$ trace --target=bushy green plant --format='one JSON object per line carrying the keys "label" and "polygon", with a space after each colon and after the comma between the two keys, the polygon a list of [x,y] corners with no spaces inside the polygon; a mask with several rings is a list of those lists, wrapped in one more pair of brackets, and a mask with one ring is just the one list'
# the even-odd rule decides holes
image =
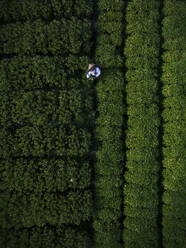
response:
{"label": "bushy green plant", "polygon": [[139,1],[133,0],[128,3],[126,11],[126,16],[127,24],[126,28],[127,38],[125,43],[124,54],[126,58],[126,64],[127,68],[126,77],[127,82],[126,91],[127,95],[126,98],[127,102],[128,128],[126,134],[126,144],[127,148],[126,156],[127,160],[126,164],[127,170],[124,175],[125,180],[124,191],[124,224],[123,237],[125,246],[133,248],[136,247],[159,247],[159,228],[157,224],[159,202],[158,195],[159,190],[158,185],[160,165],[159,160],[159,138],[158,140],[160,122],[159,111],[158,86],[158,82],[157,78],[158,74],[159,54],[160,47],[159,28],[159,1],[151,0]]}
{"label": "bushy green plant", "polygon": [[163,103],[164,107],[162,115],[164,122],[163,128],[164,132],[163,139],[163,153],[164,157],[163,164],[164,169],[163,172],[163,183],[164,187],[163,200],[163,217],[162,221],[163,227],[163,244],[166,248],[171,247],[169,248],[186,247],[185,228],[186,219],[185,210],[185,205],[186,203],[184,195],[186,194],[186,183],[185,160],[186,134],[185,135],[186,125],[186,117],[185,113],[186,105],[186,79],[185,66],[186,60],[184,56],[186,45],[186,29],[185,25],[186,19],[186,2],[184,1],[165,0],[163,9],[164,17],[162,24],[163,24],[163,45],[164,51],[163,56],[163,71],[162,80],[163,86],[162,91],[164,98]]}
{"label": "bushy green plant", "polygon": [[25,23],[17,22],[14,24],[10,24],[4,25],[0,27],[0,54],[24,54],[34,56],[32,55],[41,54],[45,55],[49,53],[53,55],[66,55],[66,56],[70,53],[77,54],[84,50],[89,53],[90,51],[89,43],[85,42],[90,39],[90,26],[91,24],[89,20],[79,20],[74,17],[70,19],[54,20],[47,24],[43,21],[39,19],[32,21],[26,21]]}
{"label": "bushy green plant", "polygon": [[123,25],[122,19],[123,15],[124,1],[106,1],[100,0],[97,2],[98,6],[97,37],[96,56],[97,63],[103,71],[99,80],[96,86],[97,92],[97,102],[98,117],[96,120],[96,126],[97,154],[96,152],[97,161],[95,168],[95,206],[93,226],[95,231],[94,242],[96,248],[109,248],[107,247],[117,248],[121,247],[121,224],[120,220],[122,215],[121,209],[122,199],[122,193],[121,188],[123,181],[121,176],[123,171],[123,160],[124,156],[122,140],[122,128],[125,108],[123,105],[123,99],[124,83],[122,71],[123,62],[123,58],[120,51],[121,49]]}
{"label": "bushy green plant", "polygon": [[40,18],[46,21],[49,21],[53,19],[61,20],[63,18],[71,18],[71,16],[75,16],[79,19],[86,18],[90,19],[91,14],[92,15],[93,10],[92,1],[87,2],[86,0],[77,0],[79,1],[71,0],[51,0],[53,1],[48,0],[44,0],[36,1],[38,0],[31,1],[27,0],[23,1],[11,0],[12,1],[2,0],[0,3],[0,7],[1,11],[0,16],[0,22],[3,24],[12,23],[18,21],[23,22],[29,20],[34,20]]}
{"label": "bushy green plant", "polygon": [[80,230],[74,226],[69,227],[66,225],[57,226],[48,225],[41,227],[34,226],[29,228],[15,229],[0,229],[0,237],[1,235],[0,243],[1,247],[12,248],[12,247],[27,248],[27,247],[32,248],[44,248],[42,247],[59,248],[61,247],[66,248],[75,248],[73,247],[82,248],[86,248],[91,246],[91,242],[87,232]]}
{"label": "bushy green plant", "polygon": [[31,2],[27,0],[25,1],[15,1],[17,0],[9,1],[3,0],[1,1],[0,2],[0,7],[1,11],[0,16],[0,22],[4,24],[17,21],[25,21],[29,19],[32,20],[32,19],[43,18],[46,20],[49,19],[52,14],[52,10],[51,5],[48,0],[35,1],[31,1]]}
{"label": "bushy green plant", "polygon": [[91,141],[91,134],[93,125],[94,114],[92,110],[93,100],[91,96],[87,94],[92,86],[92,81],[87,81],[85,73],[89,59],[92,45],[91,38],[91,27],[92,3],[85,0],[77,1],[56,0],[52,1],[45,0],[39,1],[13,1],[1,1],[0,26],[0,131],[0,171],[2,175],[0,182],[0,232],[3,236],[0,240],[0,246],[9,248],[14,247],[63,247],[67,248],[71,247],[84,248],[90,247],[90,235],[87,227],[92,216],[92,191],[90,187],[92,183],[91,175],[92,171],[89,156]]}

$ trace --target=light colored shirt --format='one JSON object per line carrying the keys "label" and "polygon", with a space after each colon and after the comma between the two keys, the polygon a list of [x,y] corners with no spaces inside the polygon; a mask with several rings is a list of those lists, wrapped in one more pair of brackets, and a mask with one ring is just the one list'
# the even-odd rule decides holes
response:
{"label": "light colored shirt", "polygon": [[87,78],[90,78],[91,75],[95,77],[100,77],[98,76],[102,73],[101,72],[100,68],[96,66],[95,69],[91,70],[87,73]]}

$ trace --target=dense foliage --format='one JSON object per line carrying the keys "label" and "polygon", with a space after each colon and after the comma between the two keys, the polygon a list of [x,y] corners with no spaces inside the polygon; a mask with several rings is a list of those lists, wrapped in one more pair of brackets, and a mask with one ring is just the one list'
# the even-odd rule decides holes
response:
{"label": "dense foliage", "polygon": [[123,182],[122,178],[123,166],[123,157],[122,131],[124,110],[123,101],[124,82],[122,72],[123,60],[120,52],[122,43],[123,19],[124,1],[110,1],[100,0],[97,2],[98,12],[97,31],[96,58],[97,62],[101,67],[104,72],[96,86],[97,92],[97,96],[98,106],[97,104],[98,117],[96,121],[96,138],[98,143],[97,152],[97,162],[95,168],[95,209],[94,222],[93,224],[95,232],[95,247],[104,248],[110,247],[115,248],[121,247],[121,225],[120,220],[122,217],[122,212],[121,208],[122,202],[122,194],[121,187]]}
{"label": "dense foliage", "polygon": [[79,19],[89,18],[92,13],[92,6],[91,2],[87,2],[87,0],[67,0],[69,1],[63,0],[40,0],[42,1],[34,0],[30,1],[28,0],[24,1],[8,0],[0,0],[0,7],[1,10],[0,15],[0,23],[8,23],[18,21],[22,21],[40,19],[44,20],[46,22],[50,21],[55,18],[55,19],[60,20],[66,18],[70,19],[71,16],[75,16]]}
{"label": "dense foliage", "polygon": [[[186,248],[186,215],[185,211],[186,179],[185,159],[186,135],[186,52],[186,0],[31,0],[0,0],[0,13],[0,247],[5,248],[157,248]],[[101,69],[101,76],[93,81],[86,78],[87,65],[94,61]]]}
{"label": "dense foliage", "polygon": [[140,248],[158,247],[158,240],[159,232],[157,224],[158,208],[158,175],[160,167],[159,159],[159,145],[158,136],[160,121],[159,113],[158,82],[158,61],[160,45],[159,28],[159,3],[154,0],[133,0],[129,2],[126,11],[126,21],[127,19],[126,33],[128,34],[125,45],[124,53],[126,57],[126,65],[128,69],[126,73],[127,87],[126,85],[127,102],[128,106],[127,110],[128,120],[127,124],[128,128],[126,134],[126,144],[128,149],[126,155],[127,162],[126,163],[127,170],[125,174],[124,197],[124,215],[125,213],[123,238],[126,247],[142,247]]}
{"label": "dense foliage", "polygon": [[[3,23],[0,27],[0,53],[1,57],[0,64],[0,123],[1,127],[0,134],[1,179],[0,183],[1,199],[1,227],[0,231],[2,238],[0,242],[0,247],[86,247],[90,246],[90,236],[87,229],[91,216],[92,203],[91,180],[91,167],[88,155],[91,144],[91,134],[90,124],[94,117],[92,110],[92,97],[85,94],[92,85],[87,83],[83,73],[87,64],[90,51],[91,35],[91,14],[92,4],[85,5],[84,0],[77,10],[77,1],[67,1],[70,8],[70,2],[74,9],[74,15],[66,18],[59,6],[57,15],[53,6],[48,5],[49,1],[31,2],[32,11],[28,12],[27,8],[30,1],[12,1],[12,5],[5,2],[1,2],[4,11],[1,15]],[[50,17],[46,22],[39,13],[41,8],[44,12],[44,8],[49,11]],[[12,6],[19,6],[18,12],[23,11],[20,15],[13,12]],[[79,19],[80,12],[79,8],[84,8],[86,14]],[[32,20],[28,15],[32,15],[38,18]],[[52,4],[59,3],[54,0]],[[65,4],[65,0],[60,3]]]}
{"label": "dense foliage", "polygon": [[162,114],[164,122],[163,128],[164,132],[163,139],[163,153],[164,157],[163,164],[163,183],[164,187],[163,200],[163,245],[167,248],[177,248],[186,247],[186,214],[185,210],[186,200],[186,154],[185,150],[186,146],[186,55],[186,25],[186,1],[181,1],[165,0],[163,11],[165,17],[163,21],[163,35],[164,41],[163,46],[164,50],[163,57],[163,61],[164,61],[162,78],[163,86],[162,92],[164,97],[163,105],[165,106]]}
{"label": "dense foliage", "polygon": [[10,229],[7,233],[5,229],[0,229],[0,241],[1,247],[6,248],[4,247],[17,248],[23,247],[25,248],[29,247],[30,248],[42,248],[46,247],[51,248],[75,248],[73,247],[81,248],[85,248],[90,247],[89,237],[88,237],[87,233],[74,227],[74,228],[63,225],[58,226],[46,226],[42,228],[35,226],[28,229],[24,228],[20,229]]}
{"label": "dense foliage", "polygon": [[50,23],[46,23],[40,19],[32,21],[18,22],[10,24],[4,25],[1,27],[0,38],[1,41],[0,46],[0,54],[20,54],[18,55],[25,54],[29,55],[42,54],[47,54],[64,56],[68,56],[69,53],[74,54],[79,54],[83,51],[89,51],[90,47],[88,42],[86,42],[90,37],[90,33],[86,31],[90,29],[90,21],[86,19],[82,20],[78,19],[73,16],[71,19],[53,20],[52,19]]}

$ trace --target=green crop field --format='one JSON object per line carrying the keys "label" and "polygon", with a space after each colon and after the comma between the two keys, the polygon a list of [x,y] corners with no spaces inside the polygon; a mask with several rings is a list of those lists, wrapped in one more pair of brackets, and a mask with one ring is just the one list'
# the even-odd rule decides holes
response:
{"label": "green crop field", "polygon": [[[0,0],[0,248],[186,248],[186,0],[27,0]],[[86,78],[86,70],[92,61],[101,68],[101,76],[93,81]]]}

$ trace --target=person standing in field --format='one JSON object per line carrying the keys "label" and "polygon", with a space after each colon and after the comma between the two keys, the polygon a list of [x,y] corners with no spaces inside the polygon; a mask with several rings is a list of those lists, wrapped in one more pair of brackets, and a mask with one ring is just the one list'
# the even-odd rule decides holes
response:
{"label": "person standing in field", "polygon": [[87,72],[87,78],[89,78],[93,80],[94,79],[99,77],[101,73],[101,71],[99,67],[92,63],[93,64],[89,64]]}

